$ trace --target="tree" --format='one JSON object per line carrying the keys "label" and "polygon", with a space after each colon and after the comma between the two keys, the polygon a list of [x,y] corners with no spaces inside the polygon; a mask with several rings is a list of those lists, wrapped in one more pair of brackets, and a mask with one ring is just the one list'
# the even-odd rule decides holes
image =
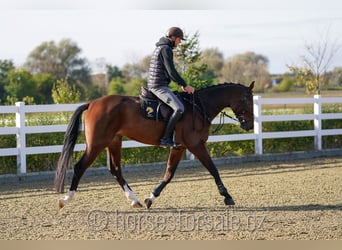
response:
{"label": "tree", "polygon": [[311,93],[320,94],[322,86],[324,85],[324,76],[332,62],[333,58],[341,47],[337,42],[337,40],[330,42],[329,35],[329,29],[319,34],[319,40],[311,42],[306,42],[304,46],[305,50],[305,54],[301,56],[302,65],[298,66],[288,66],[289,69],[296,74],[297,78],[301,79],[305,84],[307,93]]}
{"label": "tree", "polygon": [[120,78],[122,77],[122,73],[119,67],[115,66],[112,66],[108,64],[106,66],[107,74],[107,78],[108,82],[111,82],[112,79],[115,78],[119,77]]}
{"label": "tree", "polygon": [[101,97],[107,93],[107,88],[96,85],[93,84],[85,89],[85,93],[84,93],[86,100],[92,100]]}
{"label": "tree", "polygon": [[221,75],[221,79],[219,80],[233,82],[238,82],[242,84],[248,84],[255,80],[256,84],[255,90],[263,91],[265,84],[270,81],[270,77],[269,73],[267,69],[268,63],[268,58],[260,54],[257,54],[253,52],[247,52],[243,54],[238,54],[227,60],[222,68]]}
{"label": "tree", "polygon": [[199,46],[199,34],[197,31],[191,38],[187,33],[185,36],[185,41],[179,44],[175,52],[175,63],[176,67],[181,74],[185,81],[195,88],[195,89],[199,89],[208,86],[212,85],[213,78],[208,78],[208,75],[205,74],[207,67],[205,63],[201,62],[201,52]]}
{"label": "tree", "polygon": [[291,77],[290,77],[287,75],[285,75],[283,79],[282,79],[278,85],[274,86],[274,90],[277,92],[285,92],[289,91],[294,84],[295,80]]}
{"label": "tree", "polygon": [[81,49],[77,45],[77,44],[68,39],[63,39],[56,45],[54,41],[44,42],[33,50],[29,55],[25,64],[25,65],[32,74],[41,73],[48,73],[53,75],[57,80],[64,79],[69,82],[80,84],[90,84],[90,68],[86,59],[79,56]]}
{"label": "tree", "polygon": [[140,92],[141,86],[142,86],[146,83],[145,79],[141,78],[134,78],[129,81],[130,82],[125,83],[124,87],[124,91],[126,95],[137,96],[141,93]]}
{"label": "tree", "polygon": [[215,78],[219,77],[221,73],[221,70],[224,64],[224,57],[222,53],[216,48],[210,48],[202,51],[202,54],[200,62],[203,64],[207,65],[206,74],[207,74],[212,77]]}
{"label": "tree", "polygon": [[51,74],[45,73],[41,73],[33,75],[33,80],[35,83],[37,90],[37,94],[38,98],[36,101],[37,103],[44,104],[48,104],[53,103],[52,96],[51,98],[52,90],[53,86],[56,81],[56,80]]}
{"label": "tree", "polygon": [[151,58],[151,56],[145,56],[144,58],[135,63],[128,63],[123,66],[121,70],[122,77],[124,78],[126,82],[128,82],[133,79],[138,78],[147,79],[149,70],[149,66]]}
{"label": "tree", "polygon": [[288,65],[289,70],[293,73],[295,80],[295,85],[299,87],[305,87],[307,95],[308,94],[312,92],[315,92],[316,86],[315,88],[314,79],[314,74],[311,69],[303,67],[294,66],[290,66]]}
{"label": "tree", "polygon": [[108,94],[117,94],[121,95],[125,93],[123,79],[119,77],[116,77],[111,80],[108,87]]}
{"label": "tree", "polygon": [[36,85],[33,79],[33,77],[31,73],[25,70],[21,69],[13,69],[15,70],[11,70],[8,74],[8,82],[5,86],[6,96],[7,94],[6,99],[9,104],[14,104],[13,102],[22,100],[27,99],[25,100],[30,100],[30,104],[33,104],[36,99],[37,99],[38,95]]}
{"label": "tree", "polygon": [[67,82],[64,80],[58,80],[56,84],[54,84],[52,91],[52,98],[54,102],[54,103],[58,104],[67,103],[78,103],[80,100],[81,93],[79,92],[75,86],[76,85],[71,85]]}
{"label": "tree", "polygon": [[8,82],[8,75],[10,71],[15,69],[13,62],[14,61],[8,60],[0,60],[0,103],[5,101],[6,97],[5,86]]}
{"label": "tree", "polygon": [[331,73],[331,75],[329,81],[329,85],[334,86],[342,86],[342,67],[335,67]]}

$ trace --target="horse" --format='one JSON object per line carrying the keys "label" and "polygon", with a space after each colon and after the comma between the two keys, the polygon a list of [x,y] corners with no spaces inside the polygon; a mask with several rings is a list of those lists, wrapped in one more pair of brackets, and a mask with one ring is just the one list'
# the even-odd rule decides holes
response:
{"label": "horse", "polygon": [[[142,205],[122,175],[121,165],[122,149],[122,140],[124,136],[139,142],[156,146],[160,146],[160,138],[166,125],[165,121],[157,121],[144,118],[141,111],[141,101],[139,96],[109,95],[88,102],[79,106],[72,115],[65,134],[62,151],[57,164],[55,179],[56,193],[63,193],[66,173],[76,142],[82,120],[82,113],[86,111],[84,117],[84,130],[86,142],[85,152],[74,166],[73,175],[70,188],[64,197],[58,200],[58,205],[61,210],[74,196],[81,178],[87,169],[105,148],[109,156],[109,171],[119,184],[130,202],[131,207],[135,208],[142,207]],[[230,107],[242,129],[247,131],[253,128],[254,123],[253,104],[253,94],[254,80],[248,87],[238,83],[221,83],[199,89],[193,94],[182,93],[189,100],[193,99],[195,103],[185,102],[185,111],[182,118],[176,125],[174,137],[178,147],[171,147],[163,179],[154,189],[144,202],[148,209],[166,186],[173,178],[184,151],[188,149],[201,163],[207,169],[214,179],[220,195],[224,196],[224,205],[235,205],[235,202],[225,187],[205,145],[209,135],[209,130],[212,120],[225,108]]]}

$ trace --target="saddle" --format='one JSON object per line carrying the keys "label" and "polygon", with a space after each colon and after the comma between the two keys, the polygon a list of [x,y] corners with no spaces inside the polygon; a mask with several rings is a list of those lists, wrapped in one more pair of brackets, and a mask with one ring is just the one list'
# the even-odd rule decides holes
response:
{"label": "saddle", "polygon": [[[171,108],[163,102],[159,100],[160,99],[145,87],[143,85],[141,88],[141,92],[139,96],[140,100],[141,111],[144,118],[152,120],[161,121],[168,121],[173,112],[172,108]],[[178,96],[177,92],[174,93]]]}

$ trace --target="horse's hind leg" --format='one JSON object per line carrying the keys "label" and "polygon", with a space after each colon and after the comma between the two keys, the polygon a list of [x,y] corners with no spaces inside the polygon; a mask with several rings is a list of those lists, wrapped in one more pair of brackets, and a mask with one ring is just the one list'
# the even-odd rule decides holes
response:
{"label": "horse's hind leg", "polygon": [[70,188],[66,195],[62,198],[60,199],[58,204],[59,208],[63,208],[74,196],[81,178],[87,169],[94,161],[98,155],[103,149],[103,147],[99,148],[86,148],[86,150],[80,159],[75,165],[74,167],[74,171]]}
{"label": "horse's hind leg", "polygon": [[221,179],[218,171],[209,154],[204,144],[197,144],[199,145],[189,148],[190,152],[192,152],[207,169],[209,172],[214,178],[216,184],[218,188],[220,194],[225,197],[224,201],[226,205],[235,205],[234,201],[228,192]]}
{"label": "horse's hind leg", "polygon": [[169,158],[163,180],[160,183],[151,193],[150,197],[145,199],[144,202],[147,208],[150,208],[156,197],[158,197],[162,191],[166,186],[172,179],[179,163],[182,157],[182,156],[185,149],[184,147],[173,148],[173,146],[170,150]]}
{"label": "horse's hind leg", "polygon": [[125,196],[131,201],[131,206],[135,208],[143,207],[139,201],[132,190],[129,186],[126,181],[123,177],[121,168],[122,136],[116,135],[111,143],[107,148],[107,150],[110,156],[110,168],[109,170],[111,174],[115,177],[119,184],[125,192]]}

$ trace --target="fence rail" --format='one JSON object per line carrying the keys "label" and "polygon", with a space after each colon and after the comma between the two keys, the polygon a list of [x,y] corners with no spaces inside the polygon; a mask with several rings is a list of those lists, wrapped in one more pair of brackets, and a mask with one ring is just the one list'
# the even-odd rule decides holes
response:
{"label": "fence rail", "polygon": [[[338,135],[342,135],[342,129],[322,129],[322,120],[331,119],[342,119],[342,113],[322,113],[322,104],[329,104],[334,103],[340,105],[342,104],[342,97],[326,98],[317,95],[312,98],[283,98],[279,99],[269,98],[262,98],[259,96],[254,96],[254,131],[251,133],[222,135],[213,135],[209,136],[208,142],[240,141],[245,140],[254,140],[255,144],[255,154],[259,155],[263,154],[263,139],[305,137],[315,137],[315,150],[322,150],[322,136]],[[26,174],[26,156],[36,154],[59,153],[62,149],[62,145],[41,146],[29,147],[26,146],[26,134],[43,133],[63,132],[67,129],[67,124],[60,125],[26,126],[26,113],[36,113],[73,111],[81,104],[35,105],[26,105],[22,102],[18,102],[15,106],[0,106],[0,114],[15,114],[16,118],[16,127],[0,127],[0,135],[16,135],[17,140],[17,144],[16,148],[0,148],[0,157],[5,156],[17,156],[17,174]],[[314,130],[273,132],[262,132],[262,123],[272,121],[300,121],[303,120],[314,120]],[[263,105],[278,105],[281,104],[287,105],[292,104],[313,104],[313,114],[262,115],[262,111]],[[123,148],[129,148],[151,146],[134,141],[123,141]],[[75,151],[83,151],[85,148],[85,144],[76,144]],[[213,124],[219,124],[219,118],[213,120]],[[237,122],[231,120],[226,120],[225,124]]]}

